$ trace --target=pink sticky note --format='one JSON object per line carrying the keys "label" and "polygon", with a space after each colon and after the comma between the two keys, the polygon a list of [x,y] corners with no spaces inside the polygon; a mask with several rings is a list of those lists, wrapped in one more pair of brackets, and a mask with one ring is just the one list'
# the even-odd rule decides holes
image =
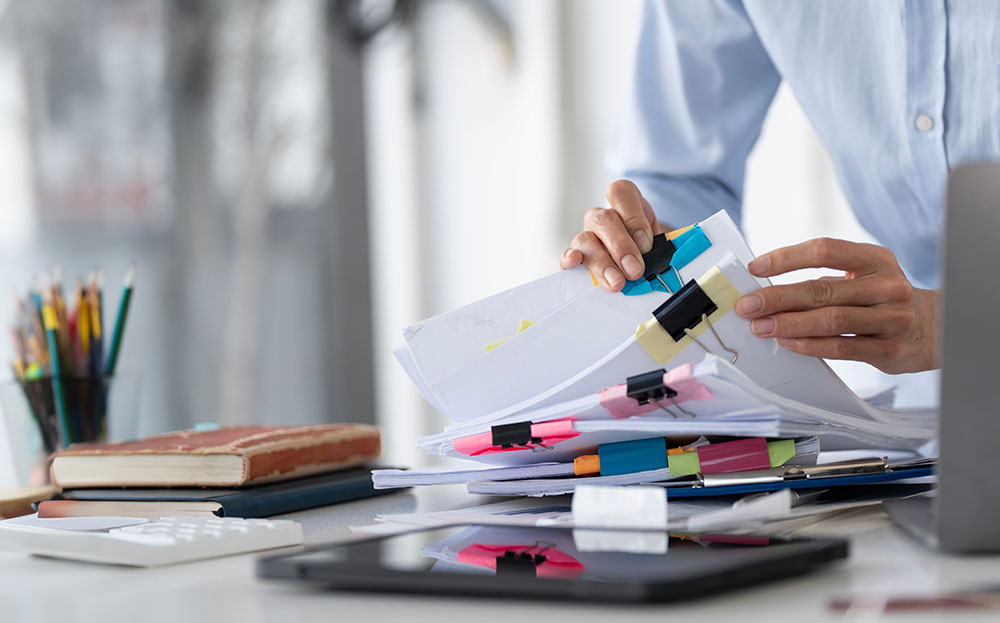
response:
{"label": "pink sticky note", "polygon": [[460,438],[453,441],[453,446],[454,450],[468,456],[477,456],[492,447],[492,436],[491,432],[487,432]]}
{"label": "pink sticky note", "polygon": [[[656,404],[639,405],[637,401],[627,396],[627,383],[623,383],[600,390],[599,395],[600,404],[614,417],[619,419],[647,414],[653,411],[662,412]],[[700,400],[712,400],[712,395],[708,388],[698,382],[692,375],[692,364],[685,364],[667,371],[664,375],[664,383],[679,393],[673,400],[679,403]],[[669,399],[662,402],[669,408],[670,404]]]}
{"label": "pink sticky note", "polygon": [[498,558],[526,556],[531,560],[537,561],[536,566],[536,573],[540,577],[567,578],[571,579],[579,577],[585,570],[585,566],[572,556],[553,547],[541,546],[537,543],[532,545],[474,544],[467,546],[458,552],[456,558],[461,563],[496,570]]}
{"label": "pink sticky note", "polygon": [[460,438],[453,441],[454,450],[468,456],[477,456],[482,454],[530,450],[536,447],[553,445],[580,435],[574,430],[572,418],[565,418],[531,425],[531,436],[543,439],[541,444],[531,444],[506,448],[493,445],[492,432],[481,433]]}
{"label": "pink sticky note", "polygon": [[697,449],[702,474],[714,474],[771,468],[765,438],[749,438],[728,442],[724,442],[702,446]]}

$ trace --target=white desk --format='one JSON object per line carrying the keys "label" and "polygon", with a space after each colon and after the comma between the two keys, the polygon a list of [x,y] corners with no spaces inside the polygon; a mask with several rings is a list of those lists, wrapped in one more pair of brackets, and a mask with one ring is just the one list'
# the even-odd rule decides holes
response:
{"label": "white desk", "polygon": [[[897,531],[878,509],[813,524],[805,533],[848,537],[851,542],[851,558],[805,577],[724,594],[717,598],[664,606],[618,606],[530,603],[449,598],[324,592],[255,579],[252,554],[156,569],[136,569],[86,564],[0,553],[0,621],[26,623],[37,621],[72,622],[129,622],[210,620],[214,622],[264,623],[318,621],[428,621],[511,622],[512,617],[522,620],[587,622],[666,621],[685,615],[688,621],[812,621],[873,620],[869,615],[845,616],[827,609],[830,598],[859,595],[919,595],[1000,582],[1000,557],[955,558],[933,554]],[[359,537],[346,526],[370,522],[376,512],[404,512],[477,503],[456,486],[412,493],[404,493],[284,516],[302,522],[309,544]],[[999,614],[950,612],[922,615],[915,620],[998,620]],[[894,615],[888,620],[914,620],[913,615]]]}

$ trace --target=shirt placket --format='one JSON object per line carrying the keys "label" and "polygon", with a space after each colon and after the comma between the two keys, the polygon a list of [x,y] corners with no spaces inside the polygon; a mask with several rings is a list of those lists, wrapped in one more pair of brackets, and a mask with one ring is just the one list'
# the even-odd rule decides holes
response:
{"label": "shirt placket", "polygon": [[919,215],[925,219],[925,225],[936,229],[940,221],[940,209],[948,167],[944,135],[945,129],[944,108],[946,91],[947,31],[947,12],[944,0],[907,0],[905,6],[907,93],[905,126],[913,164],[911,184],[920,191],[916,194],[920,197]]}

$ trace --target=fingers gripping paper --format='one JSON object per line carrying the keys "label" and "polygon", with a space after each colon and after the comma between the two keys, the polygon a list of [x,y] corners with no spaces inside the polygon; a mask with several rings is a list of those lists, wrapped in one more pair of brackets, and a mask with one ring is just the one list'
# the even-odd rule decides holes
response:
{"label": "fingers gripping paper", "polygon": [[[636,339],[657,364],[663,364],[672,360],[694,341],[688,334],[676,341],[664,329],[656,318],[652,318],[638,326],[636,333]],[[703,291],[714,303],[717,309],[708,316],[708,323],[715,323],[732,310],[740,294],[716,265],[696,281]],[[710,329],[705,322],[701,322],[690,331],[698,338]]]}
{"label": "fingers gripping paper", "polygon": [[[592,286],[589,273],[581,268],[565,272],[577,273],[583,281],[569,280],[574,288],[563,287],[564,293],[575,298],[559,297],[565,304],[547,313],[520,300],[540,296],[544,289],[535,282],[509,292],[509,296],[501,301],[492,297],[448,318],[423,322],[419,331],[414,328],[407,330],[407,344],[424,379],[423,390],[430,394],[429,399],[456,420],[466,421],[511,409],[520,409],[546,401],[578,396],[622,380],[601,379],[597,385],[577,385],[569,395],[561,390],[548,394],[550,389],[563,385],[602,358],[607,357],[627,339],[634,340],[635,327],[670,296],[664,292],[654,291],[638,296],[625,296]],[[692,281],[731,254],[742,267],[754,257],[726,212],[720,212],[697,226],[712,245],[678,270],[682,281]],[[433,326],[436,335],[472,342],[476,356],[468,359],[465,347],[442,345],[434,349],[427,339]],[[510,337],[511,328],[525,317],[537,322],[528,330]],[[506,338],[501,347],[485,353],[484,346]],[[505,333],[498,333],[495,329],[501,316],[505,317]],[[491,331],[480,330],[475,320],[480,315]],[[446,360],[453,371],[443,374],[445,367],[429,364]],[[507,304],[518,307],[519,318],[512,318]],[[639,361],[648,360],[646,353],[637,346]],[[758,287],[764,284],[749,276],[750,283]],[[544,281],[550,288],[559,284],[554,281]],[[641,362],[635,371],[643,371]]]}

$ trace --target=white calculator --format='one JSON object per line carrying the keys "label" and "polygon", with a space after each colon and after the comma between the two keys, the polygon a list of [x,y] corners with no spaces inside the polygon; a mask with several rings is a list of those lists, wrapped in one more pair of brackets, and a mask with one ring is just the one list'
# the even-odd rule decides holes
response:
{"label": "white calculator", "polygon": [[145,567],[157,566],[284,547],[301,545],[303,541],[301,526],[293,521],[183,516],[171,516],[148,522],[98,532],[66,530],[11,525],[0,528],[0,549],[74,560]]}

